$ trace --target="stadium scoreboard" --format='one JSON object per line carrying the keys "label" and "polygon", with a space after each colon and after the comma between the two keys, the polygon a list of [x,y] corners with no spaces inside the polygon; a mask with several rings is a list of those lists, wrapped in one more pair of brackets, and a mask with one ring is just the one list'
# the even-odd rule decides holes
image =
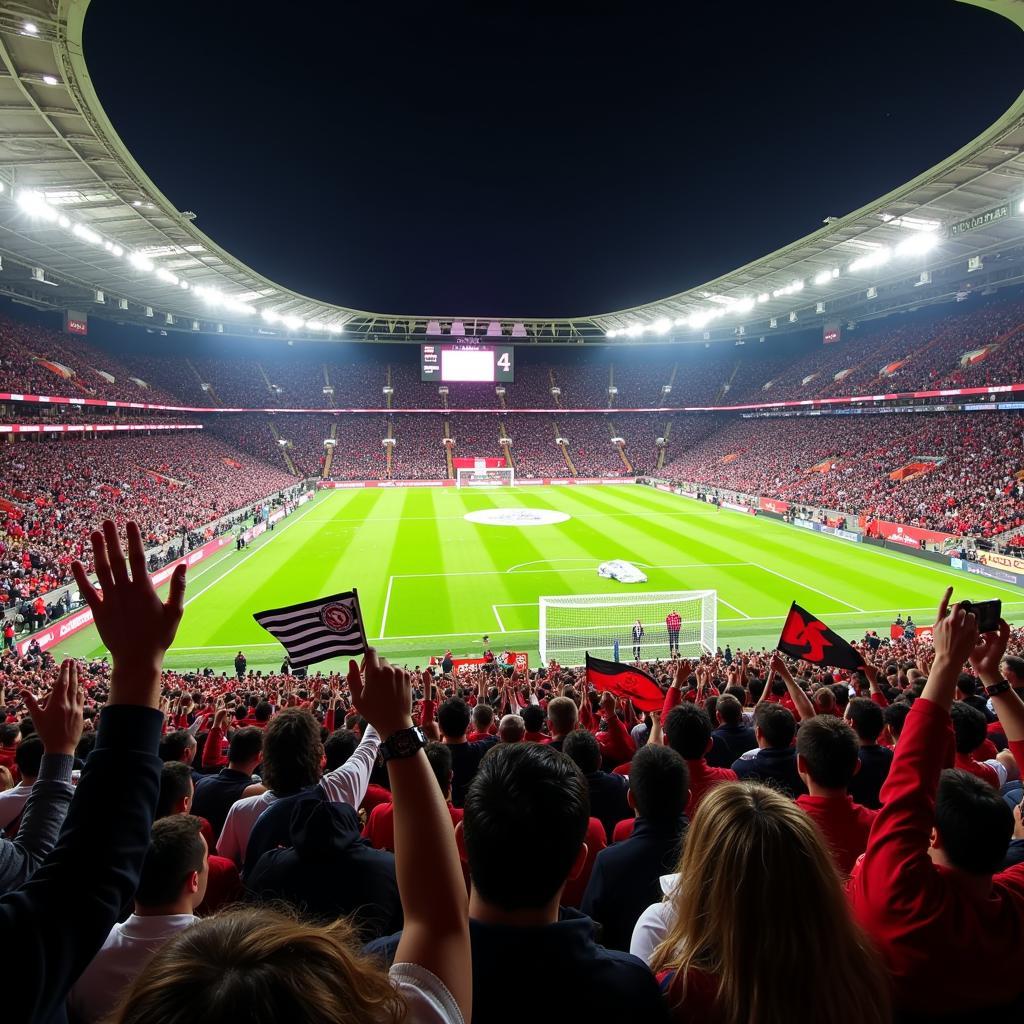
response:
{"label": "stadium scoreboard", "polygon": [[425,344],[421,346],[421,381],[442,383],[463,382],[511,383],[514,379],[514,346],[507,344],[482,344],[469,340],[440,344]]}

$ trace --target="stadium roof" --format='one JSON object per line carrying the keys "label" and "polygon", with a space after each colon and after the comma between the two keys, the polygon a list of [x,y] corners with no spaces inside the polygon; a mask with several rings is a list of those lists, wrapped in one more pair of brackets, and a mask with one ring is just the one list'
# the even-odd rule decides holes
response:
{"label": "stadium roof", "polygon": [[[93,88],[82,47],[82,28],[90,0],[29,0],[0,10],[0,293],[41,308],[63,309],[168,330],[193,330],[327,340],[421,341],[437,335],[503,337],[525,343],[603,342],[607,337],[639,341],[731,339],[866,319],[1024,281],[1024,92],[995,123],[949,158],[869,205],[828,221],[817,231],[714,280],[669,297],[627,310],[562,319],[500,316],[479,317],[374,313],[327,304],[276,284],[216,244],[196,226],[193,213],[177,210],[137,164],[108,120]],[[1002,16],[1024,30],[1023,0],[960,0]]]}

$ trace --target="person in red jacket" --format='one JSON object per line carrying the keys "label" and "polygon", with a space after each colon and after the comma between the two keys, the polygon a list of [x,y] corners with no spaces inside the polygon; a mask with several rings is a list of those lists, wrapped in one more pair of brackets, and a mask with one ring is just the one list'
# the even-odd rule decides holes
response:
{"label": "person in red jacket", "polygon": [[695,704],[683,702],[672,709],[663,722],[665,744],[678,752],[685,759],[689,772],[689,798],[685,811],[687,818],[692,818],[705,795],[710,789],[725,782],[738,780],[737,773],[730,768],[717,768],[707,765],[706,756],[712,746],[712,724],[706,711]]}
{"label": "person in red jacket", "polygon": [[[882,807],[875,820],[865,854],[855,866],[848,889],[854,911],[885,960],[894,983],[894,1001],[898,1010],[926,1015],[959,1013],[974,1020],[982,1009],[989,1020],[1002,1011],[1019,1020],[1024,983],[1024,864],[1000,872],[1014,824],[1010,809],[994,788],[963,770],[943,771],[954,759],[950,712],[958,675],[968,657],[986,687],[1015,756],[1024,758],[1024,704],[999,675],[999,665],[1009,638],[1009,626],[1001,621],[999,632],[979,637],[975,616],[957,603],[950,609],[951,587],[942,598],[933,637],[936,656],[923,691],[908,713],[882,793]],[[984,965],[983,976],[974,970],[938,969],[939,963]]]}
{"label": "person in red jacket", "polygon": [[797,769],[809,792],[800,796],[795,801],[815,822],[826,841],[842,875],[848,876],[860,854],[864,852],[876,812],[854,803],[846,790],[859,768],[859,744],[856,733],[845,721],[832,715],[820,715],[802,723],[797,735]]}
{"label": "person in red jacket", "polygon": [[669,645],[669,657],[679,657],[679,638],[682,622],[681,618],[674,608],[666,617],[666,625],[668,633]]}

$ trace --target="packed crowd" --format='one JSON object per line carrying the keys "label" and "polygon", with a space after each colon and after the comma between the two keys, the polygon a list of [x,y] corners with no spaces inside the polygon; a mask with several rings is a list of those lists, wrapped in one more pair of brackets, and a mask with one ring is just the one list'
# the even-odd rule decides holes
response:
{"label": "packed crowd", "polygon": [[[497,668],[460,675],[391,667],[372,650],[340,672],[305,676],[251,673],[240,650],[231,673],[180,675],[160,670],[182,614],[186,573],[177,570],[164,604],[148,584],[140,531],[127,525],[127,561],[112,522],[90,537],[103,598],[74,567],[112,661],[55,663],[44,653],[0,660],[0,912],[6,968],[18,981],[6,991],[5,1013],[17,1021],[187,1021],[196,1015],[321,1024],[343,1021],[519,1021],[525,1008],[508,987],[528,956],[530,1014],[540,1021],[565,1021],[585,1006],[588,1021],[835,1022],[1016,1020],[1024,1009],[1024,825],[1021,814],[1024,721],[1022,635],[1006,626],[980,636],[973,613],[943,595],[932,638],[860,639],[864,668],[844,671],[754,650],[642,663],[661,688],[660,706],[641,714],[629,700],[590,687],[585,672],[550,664],[527,675]],[[65,928],[53,928],[54,916],[74,906]]]}
{"label": "packed crowd", "polygon": [[119,435],[0,445],[0,492],[5,497],[0,507],[0,607],[31,600],[70,582],[70,567],[73,559],[88,559],[88,531],[98,517],[109,517],[121,523],[132,517],[140,523],[147,546],[160,544],[182,534],[200,530],[220,517],[296,483],[295,477],[247,456],[203,431],[190,431],[185,434]]}
{"label": "packed crowd", "polygon": [[[764,345],[751,336],[741,345],[717,344],[649,347],[621,346],[583,353],[517,348],[515,382],[505,385],[504,406],[510,408],[655,408],[669,404],[706,406],[1018,382],[1024,372],[1018,343],[1024,325],[1024,302],[1014,296],[985,299],[977,295],[961,306],[936,308],[847,328],[840,344],[822,345],[818,337],[781,338]],[[237,344],[212,356],[208,339],[187,339],[173,358],[150,344],[151,351],[109,349],[5,317],[0,320],[0,391],[249,408],[374,408],[388,405],[383,389],[390,380],[392,408],[502,408],[494,385],[474,384],[451,385],[447,396],[439,394],[439,384],[421,382],[417,346],[370,347],[364,352],[339,351],[329,344],[287,346],[271,341],[239,352]],[[671,383],[670,401],[661,389]]]}
{"label": "packed crowd", "polygon": [[[730,421],[724,428],[689,449],[673,449],[664,471],[674,478],[952,533],[987,538],[1024,525],[1024,486],[1019,475],[1024,466],[1024,436],[1020,419],[1013,413],[987,412],[979,415],[935,414],[916,416],[832,416],[810,421],[800,418],[755,418]],[[892,479],[891,474],[919,461],[926,468],[904,480]]]}

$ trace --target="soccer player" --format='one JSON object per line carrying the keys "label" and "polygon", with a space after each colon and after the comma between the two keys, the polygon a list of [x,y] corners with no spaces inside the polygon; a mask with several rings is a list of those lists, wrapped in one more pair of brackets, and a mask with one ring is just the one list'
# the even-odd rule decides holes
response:
{"label": "soccer player", "polygon": [[669,657],[679,657],[679,637],[681,626],[681,618],[674,608],[665,619],[668,632],[669,642]]}
{"label": "soccer player", "polygon": [[639,661],[641,654],[641,641],[645,634],[643,626],[639,618],[632,627],[633,649],[633,653],[634,661]]}

